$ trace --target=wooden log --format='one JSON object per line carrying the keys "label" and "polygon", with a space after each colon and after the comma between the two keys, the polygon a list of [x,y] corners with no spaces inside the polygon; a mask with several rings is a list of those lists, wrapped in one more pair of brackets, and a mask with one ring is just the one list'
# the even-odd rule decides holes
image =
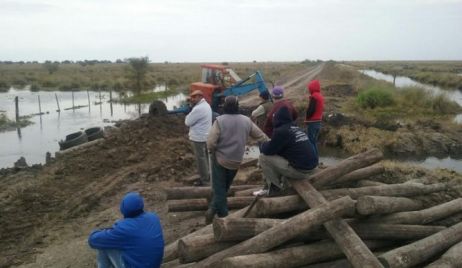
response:
{"label": "wooden log", "polygon": [[[167,200],[187,199],[204,198],[210,199],[212,195],[212,190],[210,186],[202,187],[186,186],[184,187],[175,187],[165,188],[164,190],[167,195]],[[232,196],[236,191],[240,191],[245,190],[251,188],[256,188],[261,186],[255,185],[233,185],[228,192],[228,196]]]}
{"label": "wooden log", "polygon": [[384,169],[383,165],[379,164],[375,164],[373,165],[358,169],[351,172],[338,178],[335,180],[335,184],[340,184],[353,182],[365,179],[367,179],[375,175],[383,173],[385,169]]}
{"label": "wooden log", "polygon": [[[378,260],[350,226],[349,226],[345,220],[338,218],[324,223],[323,225],[351,263],[353,267],[367,267],[376,268],[383,267]],[[298,193],[303,199],[312,209],[321,206],[327,202],[320,192],[319,192],[306,180],[296,180],[290,179],[289,181]]]}
{"label": "wooden log", "polygon": [[[164,251],[163,263],[164,262],[166,262],[171,261],[178,258],[178,245],[179,239],[178,239],[165,246]],[[181,238],[185,238],[206,234],[213,234],[213,229],[212,224],[209,224]],[[244,214],[248,211],[248,206],[246,207],[231,213],[226,217],[229,218],[242,218]],[[254,212],[252,211],[251,210],[249,217],[252,217]]]}
{"label": "wooden log", "polygon": [[462,222],[461,222],[437,233],[425,238],[404,246],[392,250],[381,255],[379,258],[385,267],[413,267],[433,258],[433,257],[459,242],[462,241]]}
{"label": "wooden log", "polygon": [[179,259],[175,259],[175,260],[163,263],[161,266],[161,268],[186,268],[191,267],[195,264],[193,263],[180,264]]}
{"label": "wooden log", "polygon": [[379,181],[365,180],[361,180],[357,182],[356,187],[361,187],[374,186],[378,186],[387,185],[386,183],[378,182]]}
{"label": "wooden log", "polygon": [[408,211],[419,210],[424,208],[424,204],[420,201],[408,198],[400,197],[371,196],[362,196],[357,199],[356,208],[357,212],[362,215],[381,214],[387,214],[395,212]]}
{"label": "wooden log", "polygon": [[344,160],[333,166],[327,168],[318,172],[310,177],[310,181],[313,186],[318,187],[335,184],[339,178],[351,172],[371,165],[379,161],[384,157],[381,151],[377,149],[373,149],[366,152],[355,155]]}
{"label": "wooden log", "polygon": [[[354,230],[362,239],[413,240],[423,238],[445,229],[444,226],[405,225],[399,224],[383,224],[352,222],[348,222]],[[279,219],[247,218],[235,218],[233,219],[228,218],[224,219],[215,219],[213,225],[214,236],[216,241],[242,241],[250,238],[274,226],[283,222],[285,220]],[[318,228],[305,233],[297,238],[297,241],[306,241],[319,240],[329,238],[328,234],[322,228]]]}
{"label": "wooden log", "polygon": [[313,264],[303,266],[302,268],[350,268],[352,267],[348,260],[346,259],[340,259],[338,260]]}
{"label": "wooden log", "polygon": [[[288,268],[311,264],[324,261],[332,260],[344,256],[342,251],[333,241],[323,241],[321,242],[305,245],[286,248],[259,254],[254,254],[231,257],[224,260],[222,267],[231,268],[276,268],[283,267]],[[387,246],[391,243],[390,242],[378,241],[371,241],[366,244],[372,248],[377,248]]]}
{"label": "wooden log", "polygon": [[236,244],[238,242],[220,242],[216,241],[213,234],[206,234],[199,236],[194,236],[180,239],[178,243],[178,249],[179,259],[180,263],[186,263],[195,262],[205,258],[213,254],[229,247]]}
{"label": "wooden log", "polygon": [[354,206],[355,201],[348,197],[342,197],[342,198],[326,203],[290,218],[283,223],[275,226],[263,232],[252,238],[238,244],[232,247],[219,252],[197,263],[194,267],[218,267],[219,263],[223,261],[224,258],[246,254],[260,253],[265,252],[294,238],[295,237],[333,218],[338,217],[351,210]]}
{"label": "wooden log", "polygon": [[[392,184],[380,186],[375,186],[356,188],[345,188],[320,191],[321,194],[328,200],[332,200],[341,196],[347,195],[355,199],[360,198],[358,197],[367,195],[382,196],[412,196],[441,191],[447,188],[447,186],[443,184],[426,185],[413,183],[404,183],[400,184]],[[307,209],[308,205],[304,202],[302,198],[296,195],[282,197],[264,198],[261,199],[255,204],[257,217],[265,217],[282,213]]]}
{"label": "wooden log", "polygon": [[244,159],[240,165],[239,168],[245,168],[249,167],[254,166],[256,167],[258,162],[258,158],[254,158],[250,159]]}
{"label": "wooden log", "polygon": [[[205,211],[208,207],[208,203],[207,199],[203,198],[201,199],[189,199],[171,200],[167,200],[168,212],[175,212],[196,211]],[[237,209],[242,208],[250,204],[254,199],[254,197],[228,197],[227,199],[229,209]]]}
{"label": "wooden log", "polygon": [[263,186],[259,186],[259,187],[252,188],[244,190],[236,191],[234,194],[234,196],[253,196],[253,192],[260,190],[264,187]]}
{"label": "wooden log", "polygon": [[369,195],[380,196],[393,196],[406,197],[426,194],[443,191],[448,188],[447,184],[442,183],[432,184],[426,185],[418,183],[404,183],[400,184],[394,184],[379,186],[375,186],[356,188],[347,188],[328,190],[322,192],[325,198],[329,200],[338,198],[338,197],[347,195],[354,199],[356,199],[361,196]]}
{"label": "wooden log", "polygon": [[441,258],[427,266],[425,267],[428,268],[451,268],[462,267],[462,241],[451,247],[448,251],[441,256]]}
{"label": "wooden log", "polygon": [[460,198],[432,207],[417,211],[404,212],[400,212],[391,214],[378,218],[369,220],[372,222],[390,223],[413,224],[425,224],[430,223],[434,221],[448,217],[454,214],[462,211],[462,198]]}

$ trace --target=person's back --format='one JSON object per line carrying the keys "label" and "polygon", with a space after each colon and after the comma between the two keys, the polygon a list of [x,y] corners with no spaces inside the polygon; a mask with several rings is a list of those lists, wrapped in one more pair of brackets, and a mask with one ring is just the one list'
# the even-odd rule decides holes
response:
{"label": "person's back", "polygon": [[276,112],[282,107],[287,107],[292,117],[292,120],[296,120],[298,116],[298,113],[292,104],[289,100],[283,98],[284,96],[284,90],[282,87],[278,86],[274,87],[272,91],[273,93],[274,105],[273,103],[272,109],[268,112],[266,120],[264,125],[263,130],[266,135],[271,138],[273,134],[273,117]]}
{"label": "person's back", "polygon": [[[120,205],[120,210],[124,216],[124,219],[118,221],[110,228],[93,231],[88,240],[90,246],[95,249],[99,250],[98,263],[112,261],[111,256],[105,258],[104,254],[113,250],[120,252],[125,267],[160,267],[163,258],[164,244],[162,229],[158,216],[154,213],[144,212],[144,203],[141,196],[137,193],[129,193],[123,199]],[[117,266],[113,262],[112,265]]]}

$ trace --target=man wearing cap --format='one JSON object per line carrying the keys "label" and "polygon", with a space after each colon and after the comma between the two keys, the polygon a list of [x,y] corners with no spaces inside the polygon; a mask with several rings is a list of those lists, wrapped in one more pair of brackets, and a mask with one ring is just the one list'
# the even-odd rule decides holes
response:
{"label": "man wearing cap", "polygon": [[189,136],[196,159],[197,168],[200,176],[199,181],[195,182],[195,186],[207,185],[210,183],[209,174],[208,151],[207,152],[206,142],[208,134],[212,124],[212,111],[210,106],[204,98],[203,96],[203,92],[199,90],[196,90],[190,94],[190,101],[193,106],[192,111],[185,117],[185,125],[189,127]]}
{"label": "man wearing cap", "polygon": [[215,215],[219,217],[224,217],[228,215],[227,198],[227,194],[244,156],[245,148],[249,136],[261,142],[268,140],[267,136],[247,117],[239,113],[238,97],[234,96],[226,96],[224,103],[224,114],[217,117],[213,125],[207,140],[207,144],[208,148],[211,153],[212,179],[213,198],[206,214],[206,222],[210,223]]}
{"label": "man wearing cap", "polygon": [[272,95],[274,102],[272,109],[268,112],[267,116],[263,130],[266,135],[270,138],[272,137],[273,129],[273,117],[276,112],[282,107],[287,107],[292,117],[293,122],[294,121],[298,118],[298,113],[291,102],[288,100],[284,98],[284,90],[282,86],[277,86],[272,89]]}
{"label": "man wearing cap", "polygon": [[273,107],[273,103],[271,99],[270,100],[270,95],[268,91],[262,91],[264,92],[260,92],[259,96],[261,100],[260,104],[259,105],[256,109],[252,111],[251,116],[252,120],[262,129],[266,120],[266,117],[268,113],[272,108]]}
{"label": "man wearing cap", "polygon": [[160,267],[163,258],[164,248],[164,243],[161,223],[156,213],[144,211],[144,201],[140,194],[135,192],[132,192],[125,195],[120,204],[120,211],[124,218],[118,221],[110,228],[96,230],[91,233],[88,239],[89,246],[98,251],[97,259],[98,267],[104,268],[147,267]]}

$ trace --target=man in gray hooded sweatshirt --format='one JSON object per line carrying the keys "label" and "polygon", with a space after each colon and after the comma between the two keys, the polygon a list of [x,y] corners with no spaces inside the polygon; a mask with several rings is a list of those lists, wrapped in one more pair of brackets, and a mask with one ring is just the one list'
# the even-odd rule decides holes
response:
{"label": "man in gray hooded sweatshirt", "polygon": [[225,98],[224,107],[224,115],[218,116],[211,129],[207,141],[207,147],[211,154],[212,180],[213,198],[209,206],[209,209],[206,214],[206,222],[211,222],[215,214],[219,217],[224,217],[228,215],[227,200],[227,193],[242,161],[249,136],[261,142],[267,141],[268,137],[253,123],[251,119],[243,115],[239,114],[239,109],[238,98],[235,96],[229,96]]}

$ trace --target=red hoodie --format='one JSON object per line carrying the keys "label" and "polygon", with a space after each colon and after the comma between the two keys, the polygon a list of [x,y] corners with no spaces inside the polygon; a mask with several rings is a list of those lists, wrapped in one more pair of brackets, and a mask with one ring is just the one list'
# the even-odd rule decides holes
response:
{"label": "red hoodie", "polygon": [[322,117],[324,105],[324,98],[321,93],[320,90],[320,84],[318,80],[312,80],[307,86],[308,89],[311,95],[310,94],[309,101],[309,105],[307,109],[305,119],[305,123],[310,122],[314,122],[323,120],[322,119]]}

